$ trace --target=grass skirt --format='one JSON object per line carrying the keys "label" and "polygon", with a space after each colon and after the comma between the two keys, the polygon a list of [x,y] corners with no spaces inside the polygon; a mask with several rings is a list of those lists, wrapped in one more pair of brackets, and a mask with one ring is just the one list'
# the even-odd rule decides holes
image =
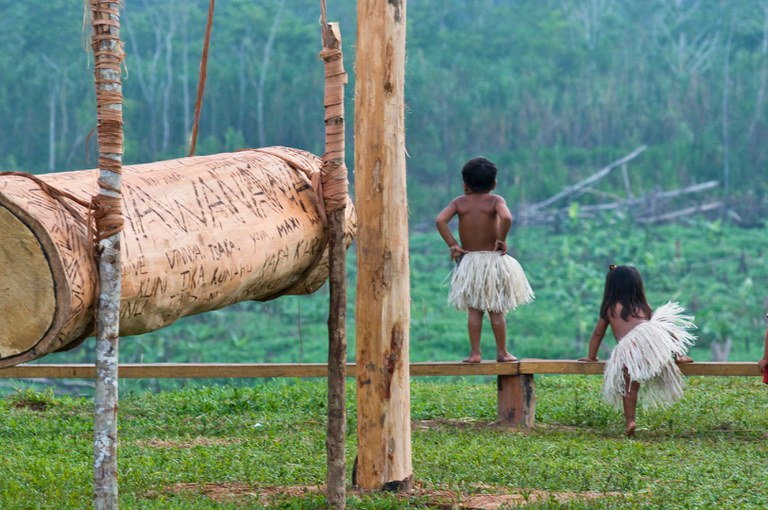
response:
{"label": "grass skirt", "polygon": [[505,313],[521,304],[533,301],[534,294],[519,262],[511,256],[499,252],[483,251],[465,253],[454,269],[451,278],[451,289],[448,296],[448,303],[461,310],[471,308],[486,311]]}
{"label": "grass skirt", "polygon": [[683,309],[676,303],[670,302],[658,308],[648,322],[641,323],[620,340],[613,350],[605,368],[603,386],[603,395],[608,402],[618,408],[622,407],[622,401],[627,389],[623,370],[625,366],[631,381],[640,383],[639,402],[645,407],[654,407],[668,405],[678,400],[683,394],[684,382],[683,375],[674,360],[674,354],[685,354],[694,343],[695,337],[687,330],[695,328],[690,316],[682,315]]}

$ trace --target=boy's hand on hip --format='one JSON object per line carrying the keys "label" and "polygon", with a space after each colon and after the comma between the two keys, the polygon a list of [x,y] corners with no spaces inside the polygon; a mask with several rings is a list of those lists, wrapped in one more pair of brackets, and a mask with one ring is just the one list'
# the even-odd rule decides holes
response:
{"label": "boy's hand on hip", "polygon": [[503,240],[496,240],[495,245],[495,251],[497,251],[501,252],[505,255],[507,253],[508,249],[507,243]]}
{"label": "boy's hand on hip", "polygon": [[469,253],[464,249],[458,245],[454,245],[449,247],[450,251],[450,255],[452,260],[457,260],[464,254]]}

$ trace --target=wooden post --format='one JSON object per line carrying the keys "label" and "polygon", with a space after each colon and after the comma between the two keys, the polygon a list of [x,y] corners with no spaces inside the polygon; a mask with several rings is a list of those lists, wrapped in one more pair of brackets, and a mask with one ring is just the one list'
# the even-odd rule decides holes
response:
{"label": "wooden post", "polygon": [[368,0],[357,3],[356,79],[355,96],[355,145],[356,205],[359,221],[357,249],[358,259],[356,339],[358,437],[357,484],[365,489],[408,490],[412,484],[409,372],[409,336],[410,308],[404,114],[404,85],[406,0]]}
{"label": "wooden post", "polygon": [[344,86],[347,82],[347,75],[344,69],[340,30],[337,23],[326,23],[325,2],[322,6],[323,46],[321,56],[325,64],[325,94],[324,98],[326,139],[321,178],[324,205],[327,213],[327,232],[329,247],[329,277],[330,295],[328,325],[329,342],[328,363],[328,418],[326,443],[327,457],[327,498],[330,509],[341,510],[345,508],[346,498],[346,394],[345,387],[347,354],[346,321],[347,288],[346,279],[345,209],[348,195],[347,169],[345,163],[344,110]]}
{"label": "wooden post", "polygon": [[97,328],[94,441],[94,500],[96,510],[116,509],[118,505],[117,453],[118,351],[120,311],[121,275],[120,252],[122,221],[121,196],[121,181],[123,141],[121,64],[123,59],[122,43],[120,39],[119,4],[105,0],[90,0],[91,18],[93,29],[92,46],[95,60],[94,73],[97,107],[99,158],[99,194],[94,199],[95,206],[96,234],[99,244],[99,279],[100,283]]}
{"label": "wooden post", "polygon": [[534,425],[535,417],[535,383],[533,374],[521,374],[519,375],[499,375],[497,381],[497,421],[511,425],[510,426],[530,428]]}

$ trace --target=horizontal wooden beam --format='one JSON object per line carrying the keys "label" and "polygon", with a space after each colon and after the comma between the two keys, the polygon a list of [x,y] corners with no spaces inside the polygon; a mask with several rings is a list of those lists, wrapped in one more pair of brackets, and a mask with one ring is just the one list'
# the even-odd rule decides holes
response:
{"label": "horizontal wooden beam", "polygon": [[[605,362],[582,362],[574,360],[550,360],[524,359],[519,362],[520,374],[564,374],[600,375],[604,372]],[[715,376],[761,376],[756,362],[695,362],[693,363],[679,365],[684,375]]]}
{"label": "horizontal wooden beam", "polygon": [[573,360],[551,360],[529,359],[524,359],[519,362],[521,374],[571,374],[594,375],[602,375],[604,370],[605,362],[581,362]]}
{"label": "horizontal wooden beam", "polygon": [[[120,378],[259,378],[285,377],[306,378],[327,376],[327,365],[323,363],[293,364],[198,363],[156,363],[152,364],[120,364],[118,373]],[[548,360],[524,359],[515,363],[500,363],[488,361],[476,364],[456,362],[419,362],[410,364],[410,376],[482,376],[532,374],[563,374],[602,375],[605,362],[580,362],[573,360]],[[93,379],[96,375],[92,364],[23,364],[12,367],[0,369],[0,378],[71,378]],[[753,362],[697,362],[680,366],[684,375],[716,376],[760,376],[757,364]],[[347,366],[347,376],[356,377],[356,365],[350,362]]]}

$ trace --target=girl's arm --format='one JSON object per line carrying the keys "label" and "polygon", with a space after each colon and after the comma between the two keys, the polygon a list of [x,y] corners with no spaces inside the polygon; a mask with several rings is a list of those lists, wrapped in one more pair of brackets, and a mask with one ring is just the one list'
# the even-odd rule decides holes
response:
{"label": "girl's arm", "polygon": [[579,359],[578,361],[598,361],[598,350],[607,330],[608,323],[604,318],[599,318],[590,338],[588,352],[588,356]]}
{"label": "girl's arm", "polygon": [[761,371],[765,371],[768,364],[768,328],[766,331],[764,349],[763,357],[758,361],[758,365]]}

